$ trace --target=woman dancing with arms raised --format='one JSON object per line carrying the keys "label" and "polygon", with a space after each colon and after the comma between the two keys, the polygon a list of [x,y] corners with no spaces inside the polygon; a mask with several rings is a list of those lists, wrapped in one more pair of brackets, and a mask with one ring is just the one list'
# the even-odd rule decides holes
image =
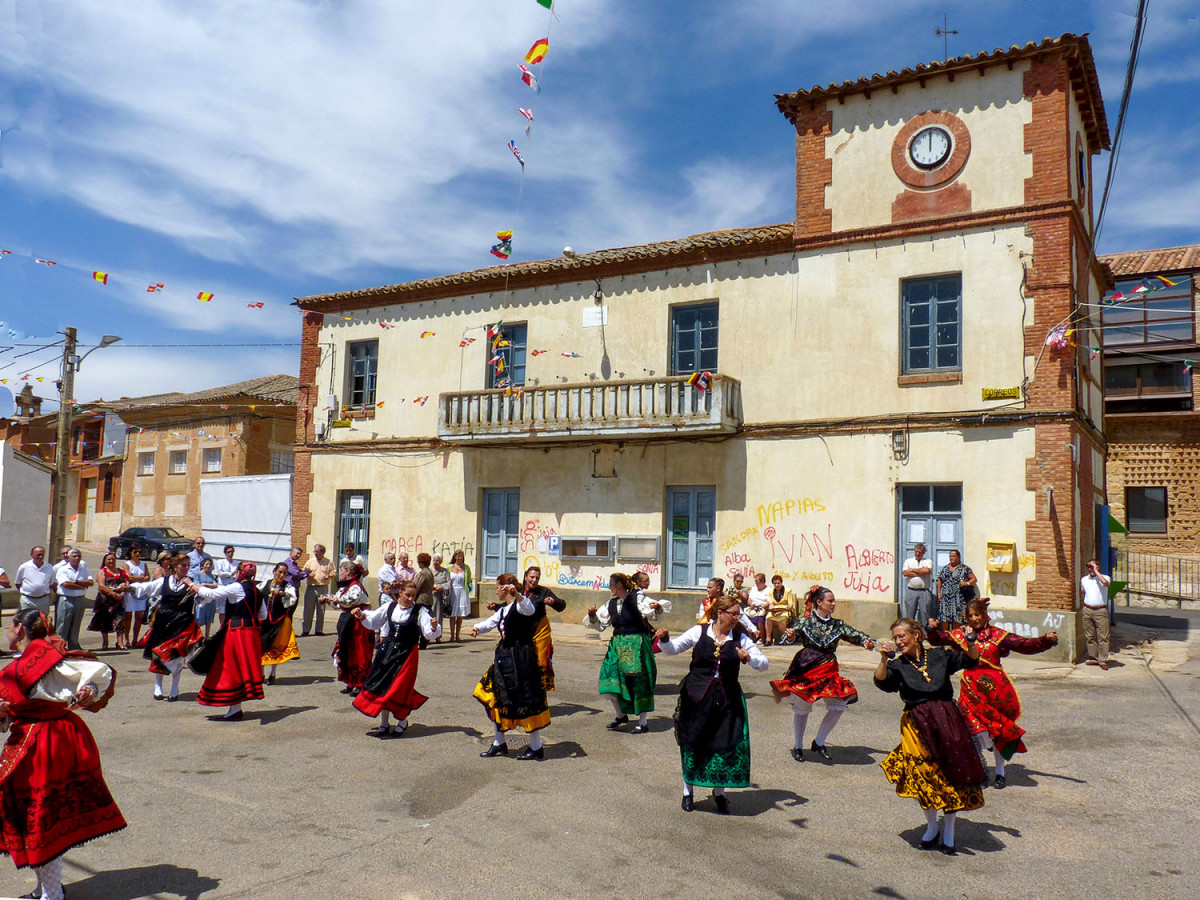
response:
{"label": "woman dancing with arms raised", "polygon": [[663,654],[673,655],[692,649],[690,670],[681,682],[679,698],[675,714],[675,734],[681,753],[684,790],[681,806],[685,812],[694,809],[693,790],[696,785],[712,788],[714,802],[719,814],[729,814],[729,804],[724,792],[727,787],[749,787],[750,749],[748,719],[745,699],[738,679],[740,666],[747,663],[756,671],[766,671],[770,663],[741,626],[741,605],[735,597],[724,596],[714,598],[707,611],[709,622],[693,626],[672,641],[665,628],[656,632]]}
{"label": "woman dancing with arms raised", "polygon": [[894,643],[885,641],[879,645],[881,657],[874,674],[875,685],[884,692],[899,693],[905,707],[900,720],[901,742],[880,764],[899,796],[916,799],[924,811],[927,827],[919,845],[922,850],[938,849],[937,810],[944,810],[941,851],[949,856],[955,853],[954,834],[957,812],[982,808],[984,771],[963,715],[953,700],[952,674],[974,666],[979,656],[974,633],[966,628],[967,651],[923,647],[924,634],[918,622],[904,617],[891,626]]}
{"label": "woman dancing with arms raised", "polygon": [[[1023,736],[1026,732],[1016,724],[1021,712],[1021,703],[1015,687],[1002,667],[1002,659],[1014,651],[1028,655],[1042,652],[1057,644],[1057,634],[1053,631],[1040,638],[1021,638],[993,625],[988,614],[988,598],[969,600],[966,609],[967,624],[976,636],[975,645],[979,652],[979,662],[976,667],[964,670],[960,680],[959,705],[981,752],[991,750],[995,760],[995,788],[1006,788],[1005,763],[1016,753],[1026,752]],[[969,644],[964,627],[949,632],[938,630],[937,619],[930,621],[929,643],[933,645],[953,647],[965,651]]]}

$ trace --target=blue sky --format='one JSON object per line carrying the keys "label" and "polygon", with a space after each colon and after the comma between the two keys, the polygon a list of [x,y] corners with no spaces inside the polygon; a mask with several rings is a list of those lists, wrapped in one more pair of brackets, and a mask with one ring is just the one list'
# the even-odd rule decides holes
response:
{"label": "blue sky", "polygon": [[[794,216],[794,132],[774,107],[773,95],[941,59],[944,45],[933,29],[949,14],[951,57],[1072,32],[1090,32],[1110,121],[1114,128],[1137,0],[942,2],[907,0],[629,3],[618,0],[557,0],[554,19],[533,0],[461,0],[455,4],[395,0],[218,0],[206,3],[0,0],[0,249],[0,340],[0,348],[0,377],[45,376],[36,391],[54,397],[55,347],[12,358],[74,324],[84,346],[111,332],[125,340],[88,358],[76,382],[82,400],[204,388],[299,367],[296,343],[300,328],[292,297],[378,285],[489,265],[497,228],[514,228],[514,260],[557,256],[565,244],[582,251],[674,238],[708,230],[787,221]],[[1100,250],[1108,252],[1200,242],[1200,130],[1187,123],[1200,98],[1200,17],[1192,0],[1151,0],[1149,24]],[[538,97],[520,82],[517,63],[549,25],[550,45]],[[504,144],[514,137],[527,161],[525,179]],[[535,108],[532,138],[525,138],[519,106]],[[92,281],[93,269],[110,273],[107,286]],[[0,415],[12,407],[0,386]],[[1099,184],[1106,154],[1094,163]]]}

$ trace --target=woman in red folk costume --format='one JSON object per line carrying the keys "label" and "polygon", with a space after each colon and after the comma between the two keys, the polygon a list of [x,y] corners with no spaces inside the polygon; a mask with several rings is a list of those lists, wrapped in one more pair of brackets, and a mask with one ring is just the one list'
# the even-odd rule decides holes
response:
{"label": "woman in red folk costume", "polygon": [[[982,598],[968,602],[966,612],[967,625],[975,632],[980,657],[976,667],[962,672],[958,702],[980,752],[992,750],[995,762],[995,787],[1000,790],[1006,786],[1005,763],[1016,753],[1027,752],[1022,739],[1025,731],[1016,724],[1021,712],[1021,703],[1015,687],[1002,667],[1002,659],[1014,651],[1031,656],[1058,644],[1057,633],[1051,632],[1040,638],[1021,638],[991,624],[987,609],[989,600]],[[928,640],[931,645],[967,649],[968,643],[963,627],[948,632],[938,629],[938,620],[931,620]]]}
{"label": "woman in red folk costume", "polygon": [[332,654],[337,670],[337,678],[346,685],[342,692],[356,697],[366,680],[371,668],[375,635],[352,614],[355,609],[368,609],[370,604],[369,598],[361,583],[365,571],[362,566],[352,562],[344,562],[339,569],[338,592],[326,597],[322,601],[343,611],[337,623],[337,639]]}
{"label": "woman in red folk costume", "polygon": [[197,699],[202,706],[229,706],[221,721],[237,721],[243,718],[242,703],[247,700],[263,699],[262,643],[260,625],[267,612],[266,603],[255,581],[257,570],[254,563],[242,562],[237,571],[236,579],[232,584],[215,587],[196,585],[191,589],[203,602],[225,601],[225,621],[217,635],[205,647],[200,661],[193,660],[193,668],[207,673]]}
{"label": "woman in red folk costume", "polygon": [[162,677],[169,673],[172,677],[170,692],[166,699],[173,702],[178,699],[180,678],[190,648],[203,640],[203,633],[195,621],[195,602],[190,581],[187,577],[190,561],[186,555],[176,555],[165,562],[165,570],[169,573],[148,582],[128,585],[129,591],[145,601],[160,597],[145,644],[144,657],[150,661],[149,671],[155,674],[154,700],[163,700]]}
{"label": "woman in red folk costume", "polygon": [[[420,637],[430,642],[441,636],[441,630],[425,606],[415,606],[417,587],[414,581],[406,581],[397,599],[390,599],[375,610],[368,611],[360,607],[352,608],[351,613],[359,623],[372,631],[380,631],[380,640],[369,675],[353,704],[363,715],[380,717],[380,725],[372,732],[373,736],[383,738],[400,737],[407,728],[410,713],[424,704],[427,698],[414,688],[418,669]],[[389,722],[392,714],[398,719],[394,726]]]}
{"label": "woman in red folk costume", "polygon": [[785,633],[801,645],[784,677],[770,683],[777,703],[787,697],[793,707],[794,740],[793,757],[798,762],[803,761],[803,740],[809,714],[817,700],[825,701],[826,712],[810,749],[826,760],[831,759],[825,742],[848,706],[858,701],[857,690],[851,682],[840,675],[835,653],[841,639],[870,650],[876,645],[870,637],[833,617],[835,598],[832,590],[814,584],[806,595],[804,616]]}
{"label": "woman in red folk costume", "polygon": [[115,671],[83,653],[62,654],[48,639],[49,623],[37,609],[19,610],[7,630],[9,647],[21,655],[0,672],[0,715],[9,734],[0,757],[0,851],[10,855],[18,868],[33,867],[40,883],[35,891],[25,896],[59,900],[65,895],[61,880],[63,854],[72,848],[124,828],[126,824],[103,779],[98,748],[88,728],[73,709],[97,711],[105,706],[115,687]]}

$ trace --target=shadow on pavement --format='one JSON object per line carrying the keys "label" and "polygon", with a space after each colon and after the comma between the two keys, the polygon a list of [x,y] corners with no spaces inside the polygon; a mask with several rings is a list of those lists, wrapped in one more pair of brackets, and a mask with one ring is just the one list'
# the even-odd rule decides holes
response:
{"label": "shadow on pavement", "polygon": [[246,716],[246,720],[257,720],[260,725],[270,724],[294,715],[318,709],[320,707],[313,705],[307,706],[283,707],[276,709],[251,713]]}
{"label": "shadow on pavement", "polygon": [[550,706],[552,717],[556,719],[582,713],[590,715],[598,715],[603,711],[592,707],[566,702],[562,703],[552,702]]}
{"label": "shadow on pavement", "polygon": [[304,686],[316,684],[332,683],[336,680],[334,675],[328,675],[326,676],[278,676],[272,687],[283,686]]}
{"label": "shadow on pavement", "polygon": [[484,736],[479,729],[468,726],[434,725],[426,725],[418,722],[411,723],[403,736],[407,739],[429,737],[441,734],[452,733],[460,733],[476,740],[482,740]]}
{"label": "shadow on pavement", "polygon": [[200,875],[197,870],[162,864],[139,868],[95,872],[73,863],[68,863],[68,867],[90,873],[90,878],[67,883],[67,895],[74,900],[136,900],[143,897],[163,895],[178,896],[186,900],[199,900],[207,892],[215,891],[220,885],[219,879]]}
{"label": "shadow on pavement", "polygon": [[[955,844],[959,854],[970,855],[976,853],[991,853],[1006,849],[1007,844],[996,836],[997,833],[1013,837],[1021,837],[1021,832],[1017,829],[971,819],[960,816],[957,822],[955,836]],[[916,849],[924,833],[924,826],[919,826],[900,833],[900,837]],[[968,817],[971,813],[964,813]]]}
{"label": "shadow on pavement", "polygon": [[583,758],[588,756],[587,752],[578,743],[571,741],[555,741],[557,742],[544,744],[546,759]]}
{"label": "shadow on pavement", "polygon": [[1086,780],[1066,775],[1032,770],[1020,765],[1015,765],[1010,762],[1006,767],[1006,779],[1008,786],[1031,787],[1037,786],[1038,782],[1030,776],[1037,776],[1066,781],[1077,784],[1087,784]]}
{"label": "shadow on pavement", "polygon": [[841,746],[834,744],[829,744],[827,748],[832,758],[831,762],[825,762],[816,752],[805,747],[805,766],[811,762],[821,765],[829,766],[850,765],[860,766],[877,764],[882,757],[886,755],[886,751],[859,745]]}
{"label": "shadow on pavement", "polygon": [[731,815],[737,817],[752,817],[761,815],[772,810],[795,808],[807,803],[808,799],[791,791],[779,789],[752,788],[742,790],[731,790],[725,795],[729,798]]}

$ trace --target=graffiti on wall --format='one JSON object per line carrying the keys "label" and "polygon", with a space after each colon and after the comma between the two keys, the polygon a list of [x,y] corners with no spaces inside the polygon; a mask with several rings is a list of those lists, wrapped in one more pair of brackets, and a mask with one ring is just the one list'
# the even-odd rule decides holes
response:
{"label": "graffiti on wall", "polygon": [[557,529],[552,525],[545,525],[538,519],[531,519],[526,521],[520,532],[519,539],[519,552],[539,551],[546,551],[546,543],[550,537],[557,535]]}
{"label": "graffiti on wall", "polygon": [[773,501],[758,505],[757,509],[758,523],[762,526],[778,523],[782,519],[811,512],[823,512],[827,509],[822,499],[808,497],[802,498],[790,498]]}
{"label": "graffiti on wall", "polygon": [[475,551],[475,546],[472,540],[465,536],[456,540],[428,539],[422,535],[396,536],[384,538],[381,542],[381,549],[384,554],[391,552],[398,554],[407,553],[414,559],[417,553],[426,552],[426,547],[431,554],[440,554],[448,561],[456,551],[463,550],[468,563],[471,564]]}

